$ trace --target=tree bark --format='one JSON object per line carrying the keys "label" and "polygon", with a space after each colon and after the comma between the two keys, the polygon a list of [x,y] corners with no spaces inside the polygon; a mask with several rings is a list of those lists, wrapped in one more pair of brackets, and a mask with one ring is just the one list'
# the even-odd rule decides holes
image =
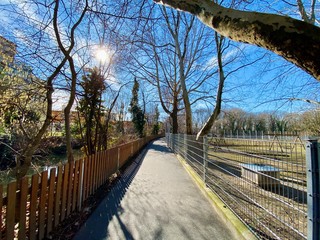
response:
{"label": "tree bark", "polygon": [[173,134],[177,134],[178,132],[178,120],[177,115],[178,117],[177,111],[173,110],[171,114],[170,115],[170,116],[172,120],[172,132]]}
{"label": "tree bark", "polygon": [[[179,13],[177,16],[176,22],[172,25],[174,26],[172,27],[167,13],[165,8],[163,8],[163,14],[167,23],[167,25],[168,29],[174,40],[176,54],[178,55],[179,74],[179,78],[181,85],[182,95],[185,108],[186,134],[191,135],[192,135],[193,131],[192,128],[192,115],[191,106],[190,102],[189,95],[186,84],[185,63],[185,56],[187,51],[186,48],[188,37],[188,36],[193,25],[194,20],[191,21],[190,25],[188,25],[187,30],[186,29],[184,40],[181,42],[179,42],[179,38],[180,18],[181,18]],[[182,51],[180,44],[184,44],[184,48]]]}
{"label": "tree bark", "polygon": [[319,81],[320,79],[320,28],[308,23],[285,16],[263,13],[241,11],[223,7],[210,0],[154,0],[155,2],[167,5],[179,10],[186,11],[197,16],[201,21],[222,35],[236,41],[243,42],[259,46],[269,50],[281,56],[285,59],[293,63],[307,72]]}
{"label": "tree bark", "polygon": [[219,116],[219,115],[221,111],[222,97],[225,79],[226,79],[224,72],[222,60],[222,50],[221,48],[224,36],[218,36],[217,32],[216,34],[215,32],[215,37],[217,52],[218,67],[219,73],[219,83],[217,92],[216,103],[215,107],[213,112],[207,121],[198,133],[197,135],[197,139],[198,141],[199,137],[204,136],[208,134],[212,127],[212,126]]}
{"label": "tree bark", "polygon": [[68,60],[71,73],[71,83],[70,96],[66,107],[64,110],[65,120],[66,142],[68,162],[74,161],[71,143],[70,117],[71,108],[74,102],[75,96],[76,86],[77,74],[72,56],[71,55],[71,51],[75,45],[75,31],[82,21],[88,9],[88,0],[86,0],[85,5],[79,17],[75,23],[71,28],[70,33],[70,45],[68,49],[65,47],[61,38],[61,33],[58,26],[58,17],[59,5],[60,1],[56,1],[54,9],[53,24],[55,36],[58,44],[59,49],[60,49],[64,56],[64,58]]}

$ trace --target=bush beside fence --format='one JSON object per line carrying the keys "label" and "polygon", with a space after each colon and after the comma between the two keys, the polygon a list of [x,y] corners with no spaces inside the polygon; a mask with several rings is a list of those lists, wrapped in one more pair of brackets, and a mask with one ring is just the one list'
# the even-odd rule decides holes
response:
{"label": "bush beside fence", "polygon": [[0,185],[0,202],[0,234],[0,239],[4,239],[11,240],[15,238],[22,239],[42,239],[47,236],[50,236],[50,232],[60,223],[72,213],[81,209],[83,203],[101,186],[107,182],[111,175],[117,172],[126,162],[140,151],[146,144],[161,136],[150,136],[100,152],[85,158],[54,168],[49,171],[45,171],[40,174],[25,177],[18,183],[13,181],[7,185]]}

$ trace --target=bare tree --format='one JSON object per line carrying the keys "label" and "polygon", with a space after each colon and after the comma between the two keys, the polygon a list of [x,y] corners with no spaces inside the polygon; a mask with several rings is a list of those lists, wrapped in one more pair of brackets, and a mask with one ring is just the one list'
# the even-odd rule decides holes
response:
{"label": "bare tree", "polygon": [[[61,9],[65,10],[66,4],[60,5],[63,0],[59,0],[51,3],[47,3],[32,1],[27,1],[23,3],[9,3],[6,7],[6,13],[12,17],[16,17],[24,28],[19,29],[20,33],[16,36],[21,40],[20,42],[25,51],[22,51],[19,55],[24,61],[31,60],[27,62],[35,69],[37,68],[37,75],[46,76],[45,84],[46,108],[45,118],[38,129],[34,129],[34,133],[30,137],[30,141],[22,148],[21,152],[17,157],[17,164],[16,173],[17,179],[25,176],[31,164],[33,155],[38,148],[41,141],[52,121],[52,104],[53,106],[52,96],[54,89],[54,83],[64,70],[68,61],[72,74],[72,78],[76,79],[76,76],[72,54],[75,46],[75,33],[83,19],[88,7],[87,2],[83,5],[80,4],[76,6],[77,12],[70,21],[68,26],[65,26],[63,21],[60,19],[61,15],[60,13]],[[72,100],[71,96],[66,112],[68,112]],[[62,33],[61,29],[67,29],[65,34]],[[71,84],[73,89],[76,87]],[[58,42],[55,45],[54,41]]]}
{"label": "bare tree", "polygon": [[244,42],[260,46],[276,53],[304,70],[320,81],[320,60],[318,56],[320,55],[320,28],[306,22],[301,21],[285,16],[263,13],[242,11],[230,8],[226,8],[212,1],[206,0],[189,0],[185,1],[177,0],[155,0],[155,2],[161,3],[183,11],[189,12],[195,15],[204,23],[215,30],[222,35],[236,41]]}
{"label": "bare tree", "polygon": [[[156,87],[164,111],[172,117],[174,132],[178,131],[178,121],[176,118],[179,112],[184,108],[186,127],[185,133],[189,134],[193,134],[192,113],[192,106],[198,101],[207,97],[208,88],[203,87],[216,72],[209,64],[204,64],[209,61],[214,51],[210,46],[213,40],[208,38],[212,33],[199,23],[195,18],[182,13],[177,13],[172,10],[168,10],[163,7],[155,11],[156,16],[161,16],[165,21],[158,20],[150,23],[148,36],[144,36],[141,46],[139,46],[141,52],[147,57],[148,61],[141,57],[141,53],[136,59],[139,67],[139,73],[147,80]],[[165,104],[165,99],[169,92],[171,95]],[[157,24],[164,26],[164,30],[158,27]],[[180,104],[183,100],[183,105]]]}

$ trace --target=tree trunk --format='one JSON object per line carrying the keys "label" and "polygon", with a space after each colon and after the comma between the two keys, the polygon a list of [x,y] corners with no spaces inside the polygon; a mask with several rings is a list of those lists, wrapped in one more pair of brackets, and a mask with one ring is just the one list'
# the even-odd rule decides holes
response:
{"label": "tree trunk", "polygon": [[207,121],[198,133],[197,136],[197,140],[200,136],[204,136],[208,134],[212,127],[214,123],[218,118],[221,111],[222,97],[225,78],[222,60],[222,48],[221,50],[222,42],[224,37],[220,36],[219,37],[217,33],[215,33],[215,39],[217,50],[218,69],[219,73],[219,83],[217,92],[216,103],[215,107],[213,112]]}
{"label": "tree trunk", "polygon": [[72,74],[71,84],[70,95],[67,105],[64,110],[65,120],[65,128],[66,138],[67,156],[68,162],[70,162],[74,161],[72,145],[71,126],[70,119],[70,115],[71,109],[73,105],[75,99],[76,87],[77,74],[74,67],[73,60],[69,58],[68,60],[70,65],[70,69]]}
{"label": "tree trunk", "polygon": [[185,108],[185,112],[186,128],[186,133],[187,135],[191,135],[193,134],[192,125],[192,114],[189,97],[188,92],[186,88],[185,80],[182,80],[181,78],[181,83],[183,99]]}
{"label": "tree trunk", "polygon": [[64,109],[65,121],[65,126],[66,140],[67,156],[68,162],[70,162],[74,160],[73,156],[72,147],[72,142],[70,126],[70,109],[66,108]]}
{"label": "tree trunk", "polygon": [[178,124],[177,111],[172,111],[172,113],[170,114],[172,121],[172,132],[173,134],[177,134],[178,132]]}
{"label": "tree trunk", "polygon": [[155,0],[153,1],[168,5],[174,8],[194,14],[204,23],[222,35],[236,41],[243,42],[259,46],[269,50],[281,56],[304,70],[318,80],[320,80],[320,28],[308,23],[285,16],[263,13],[241,11],[223,7],[212,1],[208,0]]}
{"label": "tree trunk", "polygon": [[18,156],[17,159],[17,166],[15,170],[15,174],[16,176],[17,182],[25,176],[30,168],[32,159],[33,152],[32,154],[30,151],[31,155],[30,154],[22,156]]}

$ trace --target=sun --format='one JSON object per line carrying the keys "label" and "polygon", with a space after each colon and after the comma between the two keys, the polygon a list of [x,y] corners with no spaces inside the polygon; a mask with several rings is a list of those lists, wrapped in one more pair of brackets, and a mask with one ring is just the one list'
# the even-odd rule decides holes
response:
{"label": "sun", "polygon": [[97,49],[95,53],[95,57],[100,63],[104,63],[108,60],[110,60],[110,54],[108,50],[104,48],[100,48],[98,49]]}

